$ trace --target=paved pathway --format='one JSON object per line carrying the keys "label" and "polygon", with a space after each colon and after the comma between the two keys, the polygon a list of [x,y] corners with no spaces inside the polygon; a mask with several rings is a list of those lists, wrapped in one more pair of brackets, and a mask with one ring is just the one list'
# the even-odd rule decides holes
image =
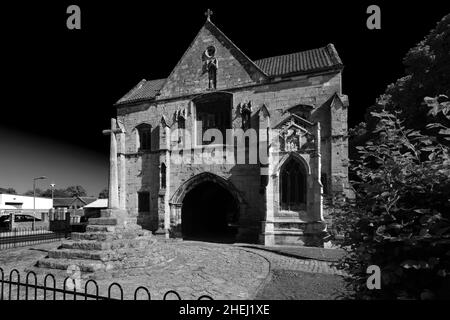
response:
{"label": "paved pathway", "polygon": [[[176,241],[158,244],[176,252],[176,258],[168,262],[143,269],[129,269],[113,274],[104,274],[101,278],[96,280],[99,286],[100,295],[107,295],[107,286],[113,282],[117,282],[122,286],[125,299],[133,298],[134,290],[140,286],[147,287],[153,299],[161,299],[167,291],[174,290],[178,292],[182,299],[196,299],[202,295],[208,295],[216,299],[253,299],[264,280],[268,277],[270,270],[270,263],[258,254],[248,252],[233,246],[222,244],[212,244],[208,243]],[[37,246],[3,250],[0,254],[0,266],[4,269],[6,278],[9,274],[9,271],[15,268],[22,272],[33,265],[37,260],[46,256],[46,250],[54,249],[58,244],[37,245]],[[62,288],[63,279],[68,275],[64,270],[59,272],[50,270],[57,278],[57,287]],[[38,282],[42,283],[43,275],[38,274]],[[118,297],[118,291],[114,290],[112,297]],[[82,288],[84,288],[85,281],[81,281]],[[22,273],[23,280],[26,273]]]}
{"label": "paved pathway", "polygon": [[[123,287],[125,300],[133,297],[134,291],[138,286],[144,286],[148,288],[153,299],[161,299],[168,290],[176,290],[180,295],[182,299],[196,299],[202,295],[208,295],[216,299],[251,299],[258,298],[273,273],[279,271],[295,273],[304,272],[311,274],[334,276],[343,274],[328,262],[309,259],[300,259],[254,248],[246,248],[225,244],[218,244],[190,241],[170,241],[158,243],[167,250],[175,250],[176,258],[165,263],[143,269],[130,269],[96,279],[101,295],[107,295],[107,286],[113,282],[118,282]],[[59,245],[55,243],[0,251],[0,265],[7,275],[11,269],[16,268],[22,271],[32,266],[37,260],[46,256],[46,250],[53,249]],[[67,275],[66,271],[55,272],[58,282],[57,287],[62,287],[62,281]],[[281,288],[286,284],[281,283]]]}
{"label": "paved pathway", "polygon": [[335,267],[333,263],[324,261],[320,261],[312,259],[301,259],[293,257],[285,256],[277,253],[259,249],[245,247],[244,250],[255,253],[267,259],[271,264],[271,269],[277,269],[293,271],[298,271],[316,273],[336,275],[346,275],[343,271],[339,270]]}

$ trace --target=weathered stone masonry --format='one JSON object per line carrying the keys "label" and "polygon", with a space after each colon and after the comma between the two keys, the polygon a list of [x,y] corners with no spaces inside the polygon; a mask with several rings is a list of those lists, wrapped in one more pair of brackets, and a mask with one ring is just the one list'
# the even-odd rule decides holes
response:
{"label": "weathered stone masonry", "polygon": [[[325,190],[329,195],[348,192],[347,117],[348,99],[341,91],[342,63],[333,45],[288,55],[252,61],[227,38],[211,21],[207,20],[168,78],[141,82],[116,103],[118,123],[122,123],[126,133],[120,153],[125,164],[125,184],[119,182],[119,191],[126,195],[125,207],[130,215],[138,218],[138,223],[149,230],[170,235],[181,235],[174,232],[182,223],[182,206],[186,194],[205,181],[218,184],[232,194],[238,206],[237,241],[259,241],[266,244],[281,243],[307,244],[312,239],[320,238],[325,228],[323,220],[322,197]],[[182,113],[186,130],[196,132],[197,102],[214,94],[218,97],[230,97],[230,128],[242,128],[241,106],[247,103],[251,104],[250,124],[253,129],[277,129],[286,135],[281,145],[278,135],[259,136],[259,140],[268,142],[270,162],[268,166],[261,164],[175,164],[172,160],[170,132],[182,125],[176,116]],[[281,194],[283,170],[291,161],[295,162],[305,180],[302,187],[283,187],[288,196]],[[215,89],[209,89],[209,73],[205,71],[205,64],[202,58],[208,48],[212,48],[218,63]],[[146,150],[139,149],[140,137],[137,127],[142,124],[151,125],[151,148]],[[139,193],[149,192],[149,212],[138,212]],[[196,150],[208,154],[212,149],[207,146],[197,146]],[[288,189],[305,195],[298,197],[289,193]],[[287,198],[288,208],[283,207],[283,197]],[[160,176],[165,165],[165,178]]]}

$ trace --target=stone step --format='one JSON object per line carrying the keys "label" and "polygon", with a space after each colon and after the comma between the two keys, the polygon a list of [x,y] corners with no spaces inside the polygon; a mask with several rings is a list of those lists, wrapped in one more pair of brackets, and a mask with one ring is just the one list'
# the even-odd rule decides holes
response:
{"label": "stone step", "polygon": [[86,232],[115,232],[117,228],[116,226],[106,225],[88,225],[86,228]]}
{"label": "stone step", "polygon": [[300,217],[275,217],[273,220],[274,223],[296,223],[303,224],[308,223],[308,222],[304,220],[299,218]]}
{"label": "stone step", "polygon": [[104,262],[97,260],[72,259],[63,259],[48,258],[44,259],[38,260],[36,267],[51,269],[68,270],[74,270],[74,266],[79,267],[81,272],[95,272],[100,270],[105,271],[113,269],[114,265],[112,263]]}
{"label": "stone step", "polygon": [[103,262],[117,260],[122,256],[117,252],[109,250],[101,250],[97,251],[91,250],[84,250],[62,249],[52,250],[48,252],[48,257],[54,259],[71,259],[94,260],[98,260]]}
{"label": "stone step", "polygon": [[73,233],[71,235],[72,240],[85,240],[106,241],[110,241],[126,239],[132,239],[143,236],[147,236],[151,235],[151,232],[147,230],[131,230],[126,229],[114,232],[102,231],[95,232]]}
{"label": "stone step", "polygon": [[[46,268],[42,266],[37,266],[37,263],[35,266],[31,266],[24,269],[25,270],[23,271],[27,273],[31,271],[34,272],[37,276],[39,282],[39,279],[44,279],[48,274],[52,274],[56,279],[56,287],[61,287],[65,278],[69,275],[67,271],[67,267],[66,269],[54,269]],[[94,273],[91,273],[81,272],[81,277],[84,281],[85,280]],[[47,280],[47,285],[53,286],[53,281],[51,277]],[[111,271],[106,272],[110,274]],[[70,281],[69,279],[68,282]]]}
{"label": "stone step", "polygon": [[273,234],[278,235],[304,235],[304,231],[299,229],[278,229],[278,228],[273,231]]}
{"label": "stone step", "polygon": [[146,235],[148,236],[143,236],[132,239],[123,240],[103,241],[84,240],[74,241],[66,241],[62,243],[61,247],[62,249],[85,250],[91,250],[95,251],[102,250],[112,250],[132,248],[142,248],[146,246],[151,245],[157,241],[152,235]]}
{"label": "stone step", "polygon": [[121,216],[107,215],[97,218],[90,218],[88,221],[90,225],[119,225],[123,226],[132,225],[136,225],[137,223],[137,217]]}
{"label": "stone step", "polygon": [[99,218],[90,218],[88,221],[89,225],[110,225],[114,226],[118,224],[118,220],[116,218],[106,217],[103,217]]}
{"label": "stone step", "polygon": [[125,226],[123,225],[115,225],[117,226],[111,225],[106,225],[88,224],[86,228],[86,232],[120,232],[133,231],[140,232],[143,230],[141,226],[136,224],[129,224]]}

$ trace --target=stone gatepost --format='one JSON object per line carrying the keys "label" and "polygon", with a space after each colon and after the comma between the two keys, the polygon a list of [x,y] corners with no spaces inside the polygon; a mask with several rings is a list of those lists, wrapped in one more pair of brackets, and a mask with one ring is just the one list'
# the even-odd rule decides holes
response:
{"label": "stone gatepost", "polygon": [[176,237],[182,237],[182,220],[181,216],[182,204],[175,203],[171,203],[170,206],[170,230],[171,236]]}
{"label": "stone gatepost", "polygon": [[[126,210],[120,207],[124,205],[125,199],[125,194],[120,202],[119,191],[119,176],[122,177],[126,174],[123,172],[119,173],[118,159],[117,156],[118,154],[116,134],[123,134],[124,132],[117,124],[116,119],[111,119],[111,129],[102,131],[106,135],[110,135],[110,159],[109,182],[109,189],[108,208],[101,211],[101,218],[93,218],[89,219],[89,223],[95,225],[103,225],[101,224],[109,225],[112,223],[120,225],[125,227],[128,223],[136,224],[137,218],[133,218],[129,217]],[[125,165],[120,166],[121,171],[125,171]]]}
{"label": "stone gatepost", "polygon": [[125,129],[123,123],[117,121],[118,129],[117,138],[118,136],[118,148],[117,152],[118,162],[118,180],[119,202],[119,208],[126,211],[126,164],[125,155],[126,151],[125,140]]}
{"label": "stone gatepost", "polygon": [[317,121],[315,131],[315,151],[312,157],[312,161],[314,162],[314,166],[315,170],[312,174],[314,195],[313,202],[314,217],[316,221],[323,222],[323,187],[321,181],[321,149],[320,151],[321,141],[320,122]]}
{"label": "stone gatepost", "polygon": [[[161,126],[159,146],[160,151],[159,168],[159,186],[157,228],[154,234],[162,235],[166,238],[169,238],[170,221],[170,209],[169,205],[170,185],[170,171],[171,173],[170,158],[171,134],[170,129],[164,117],[161,117]],[[161,171],[163,164],[165,165],[165,172]],[[162,180],[165,179],[165,185],[162,187]],[[163,178],[162,174],[166,175]]]}
{"label": "stone gatepost", "polygon": [[315,126],[314,138],[315,142],[315,149],[311,156],[311,184],[312,202],[310,207],[311,211],[311,221],[306,225],[305,234],[309,239],[307,240],[312,244],[319,243],[323,237],[323,236],[326,231],[326,224],[323,218],[323,187],[321,181],[321,154],[320,145],[321,141],[320,122],[317,122]]}
{"label": "stone gatepost", "polygon": [[261,175],[267,175],[267,184],[265,187],[266,208],[265,209],[266,215],[264,221],[262,221],[261,229],[262,233],[260,237],[260,242],[265,245],[269,246],[275,244],[274,226],[275,222],[275,211],[274,213],[275,206],[274,173],[275,175],[274,168],[278,161],[278,149],[273,150],[272,145],[278,146],[278,135],[271,132],[270,127],[270,115],[265,105],[260,108],[258,115],[259,115],[259,124],[260,130],[259,134],[260,138],[260,143],[259,148],[263,147],[267,150],[260,150],[260,159],[261,157],[261,152],[266,152],[267,164],[261,167]]}

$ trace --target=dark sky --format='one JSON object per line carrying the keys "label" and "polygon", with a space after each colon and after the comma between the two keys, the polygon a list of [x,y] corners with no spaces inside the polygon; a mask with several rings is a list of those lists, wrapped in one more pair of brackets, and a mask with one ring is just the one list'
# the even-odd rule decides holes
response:
{"label": "dark sky", "polygon": [[[268,2],[232,1],[203,2],[184,1],[180,4],[172,1],[127,1],[119,2],[74,0],[53,2],[33,1],[2,5],[1,29],[2,37],[2,99],[0,119],[0,187],[15,187],[20,193],[30,189],[32,176],[47,175],[51,181],[41,183],[43,188],[53,181],[60,187],[76,184],[84,185],[91,195],[96,195],[107,183],[107,172],[109,140],[100,132],[109,126],[109,118],[115,115],[114,103],[143,78],[148,79],[167,77],[205,21],[204,11],[209,7],[215,12],[211,20],[252,60],[314,48],[333,42],[344,63],[343,90],[350,98],[349,121],[351,126],[361,121],[366,107],[373,103],[387,85],[403,75],[402,59],[409,48],[421,40],[450,9],[443,1],[427,1],[420,4],[409,1],[382,2],[378,1],[272,1]],[[367,30],[366,25],[366,7],[371,4],[378,4],[381,8],[382,30]],[[73,3],[81,7],[81,30],[67,30],[66,25],[66,8]]]}

